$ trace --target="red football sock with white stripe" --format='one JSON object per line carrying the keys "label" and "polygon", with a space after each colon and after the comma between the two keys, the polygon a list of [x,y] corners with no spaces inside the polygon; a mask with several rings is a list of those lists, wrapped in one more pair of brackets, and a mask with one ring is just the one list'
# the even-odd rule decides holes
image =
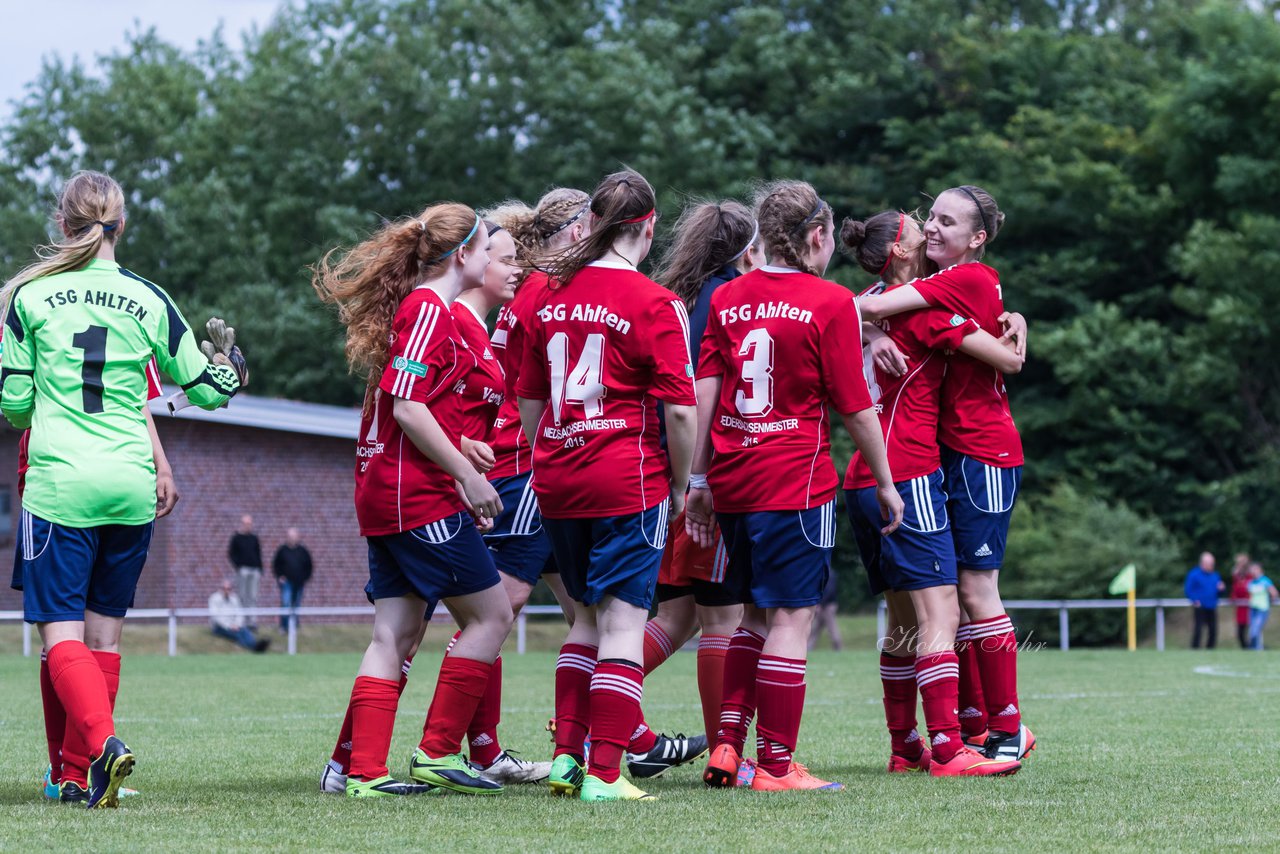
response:
{"label": "red football sock with white stripe", "polygon": [[884,693],[883,700],[887,726],[891,737],[891,752],[912,761],[919,759],[924,747],[917,731],[917,698],[915,664],[913,657],[896,657],[882,652],[880,658],[880,674]]}
{"label": "red football sock with white stripe", "polygon": [[[349,770],[351,758],[351,748],[353,728],[353,707],[349,701],[336,745],[331,755],[330,766],[340,773],[346,775]],[[402,695],[407,683],[413,657],[409,656],[402,664],[402,671],[399,681],[397,699]]]}
{"label": "red football sock with white stripe", "polygon": [[723,693],[716,744],[729,744],[741,755],[756,707],[757,668],[765,640],[764,636],[740,626],[732,636],[725,655]]}
{"label": "red football sock with white stripe", "polygon": [[921,696],[927,728],[930,734],[932,751],[935,761],[947,762],[962,748],[957,710],[959,670],[958,659],[953,650],[917,656],[915,666],[918,689]]}
{"label": "red football sock with white stripe", "polygon": [[[108,737],[114,733],[110,701],[105,678],[97,661],[82,641],[68,640],[56,644],[46,654],[52,685],[67,714],[70,730],[84,747],[84,753],[92,758]],[[64,751],[68,745],[64,739]]]}
{"label": "red football sock with white stripe", "polygon": [[1006,733],[1017,733],[1021,723],[1020,710],[1017,692],[1017,641],[1012,624],[1006,613],[996,617],[971,623],[971,638],[976,650],[988,717],[988,725],[991,730]]}
{"label": "red football sock with white stripe", "polygon": [[423,737],[419,745],[429,758],[437,759],[460,752],[462,740],[487,689],[493,667],[493,663],[447,655],[442,662],[428,716],[424,724]]}
{"label": "red football sock with white stripe", "polygon": [[798,740],[806,688],[805,681],[806,661],[763,654],[758,661],[756,697],[758,708],[756,725],[757,737],[758,767],[775,776],[783,776],[788,772]]}
{"label": "red football sock with white stripe", "polygon": [[704,732],[709,740],[714,740],[719,722],[724,686],[725,661],[731,636],[723,635],[709,635],[704,633],[700,638],[697,656],[697,678],[704,722]]}
{"label": "red football sock with white stripe", "polygon": [[644,638],[644,660],[643,669],[646,676],[667,660],[674,652],[673,641],[665,630],[653,620],[646,622]]}
{"label": "red football sock with white stripe", "polygon": [[502,659],[499,655],[492,665],[486,689],[477,707],[467,731],[470,762],[485,767],[493,763],[502,752],[498,737],[498,727],[501,715],[502,679]]}
{"label": "red football sock with white stripe", "polygon": [[387,759],[394,727],[399,697],[398,685],[395,681],[366,676],[356,676],[350,700],[352,728],[349,769],[349,776],[363,782],[388,775]]}
{"label": "red football sock with white stripe", "polygon": [[46,653],[41,651],[40,685],[49,760],[51,771],[51,781],[56,785],[62,778],[62,752],[67,729],[67,715],[54,689],[49,670]]}
{"label": "red football sock with white stripe", "polygon": [[646,753],[656,745],[657,734],[648,726],[641,709],[638,723],[633,730],[627,747],[627,751],[634,754]]}
{"label": "red football sock with white stripe", "polygon": [[[673,642],[668,634],[654,620],[646,622],[644,640],[644,664],[643,671],[646,676],[663,663],[674,653]],[[633,753],[645,753],[652,749],[656,743],[657,734],[649,728],[641,712],[640,721],[633,733],[627,751]]]}
{"label": "red football sock with white stripe", "polygon": [[607,783],[615,782],[619,776],[622,756],[641,714],[640,709],[643,690],[643,669],[639,664],[623,659],[607,659],[598,662],[590,683],[590,732],[592,738],[588,772]]}
{"label": "red football sock with white stripe", "polygon": [[[570,755],[582,762],[584,743],[588,732],[591,680],[596,667],[597,647],[573,643],[564,643],[557,661],[555,676],[555,745],[554,756]],[[635,721],[628,721],[629,728]]]}
{"label": "red football sock with white stripe", "polygon": [[956,635],[956,649],[959,665],[959,715],[962,737],[966,738],[980,735],[987,730],[988,725],[986,704],[983,693],[976,645],[971,639],[972,625],[965,622],[958,627]]}

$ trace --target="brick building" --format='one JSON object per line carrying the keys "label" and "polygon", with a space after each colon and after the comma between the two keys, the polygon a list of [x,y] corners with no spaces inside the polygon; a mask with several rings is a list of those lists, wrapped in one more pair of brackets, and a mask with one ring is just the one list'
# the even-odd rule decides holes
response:
{"label": "brick building", "polygon": [[[244,513],[252,514],[262,546],[265,569],[259,606],[279,606],[278,589],[271,579],[270,562],[288,527],[298,527],[314,559],[315,573],[304,594],[304,606],[367,604],[362,588],[367,578],[367,552],[356,523],[353,502],[354,443],[360,418],[356,409],[263,398],[245,394],[236,396],[228,408],[210,413],[191,407],[170,416],[161,398],[151,403],[159,433],[174,472],[181,499],[171,515],[157,522],[150,553],[135,599],[136,607],[205,607],[208,596],[233,570],[227,557],[228,541]],[[0,441],[0,467],[0,548],[12,554],[18,508],[15,467],[18,433],[5,424]],[[0,591],[0,609],[21,609],[21,597],[5,583]]]}

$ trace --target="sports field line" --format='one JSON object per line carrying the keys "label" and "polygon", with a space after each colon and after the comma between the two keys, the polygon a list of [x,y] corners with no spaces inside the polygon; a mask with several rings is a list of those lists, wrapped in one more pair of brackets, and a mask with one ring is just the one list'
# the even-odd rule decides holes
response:
{"label": "sports field line", "polygon": [[1230,678],[1245,678],[1274,680],[1280,678],[1280,673],[1255,673],[1232,669],[1222,665],[1201,665],[1193,668],[1193,672],[1199,675]]}

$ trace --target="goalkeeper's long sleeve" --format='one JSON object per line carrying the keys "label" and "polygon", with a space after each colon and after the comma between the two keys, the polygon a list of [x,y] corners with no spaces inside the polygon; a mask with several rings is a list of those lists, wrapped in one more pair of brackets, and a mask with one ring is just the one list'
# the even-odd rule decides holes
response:
{"label": "goalkeeper's long sleeve", "polygon": [[18,301],[15,293],[5,319],[5,334],[2,342],[3,350],[0,354],[0,409],[5,417],[15,428],[26,429],[30,427],[35,405],[34,367],[35,363],[34,341],[28,332],[19,309]]}
{"label": "goalkeeper's long sleeve", "polygon": [[190,327],[167,294],[160,291],[167,303],[167,311],[161,321],[160,333],[153,343],[155,356],[159,367],[179,384],[191,403],[207,410],[213,410],[224,405],[239,390],[240,384],[235,371],[226,366],[211,364],[200,350]]}

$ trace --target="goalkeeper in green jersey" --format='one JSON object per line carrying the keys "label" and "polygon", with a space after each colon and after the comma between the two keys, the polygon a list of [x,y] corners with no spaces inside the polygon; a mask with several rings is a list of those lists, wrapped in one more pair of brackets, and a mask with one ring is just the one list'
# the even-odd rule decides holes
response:
{"label": "goalkeeper in green jersey", "polygon": [[84,791],[62,791],[63,800],[82,801],[89,807],[115,807],[121,781],[132,771],[134,756],[114,732],[112,709],[118,679],[120,630],[146,556],[156,510],[155,467],[143,408],[147,394],[146,367],[152,356],[194,404],[210,410],[226,404],[248,376],[232,330],[211,323],[213,363],[203,354],[181,313],[162,289],[116,264],[115,246],[125,226],[124,194],[117,182],[102,173],[80,172],[68,180],[59,198],[56,220],[64,239],[39,251],[39,260],[8,281],[0,293],[4,322],[4,351],[0,371],[0,411],[14,427],[32,429],[15,574],[20,570],[25,619],[38,625],[54,690],[67,713],[68,731],[92,760]]}

